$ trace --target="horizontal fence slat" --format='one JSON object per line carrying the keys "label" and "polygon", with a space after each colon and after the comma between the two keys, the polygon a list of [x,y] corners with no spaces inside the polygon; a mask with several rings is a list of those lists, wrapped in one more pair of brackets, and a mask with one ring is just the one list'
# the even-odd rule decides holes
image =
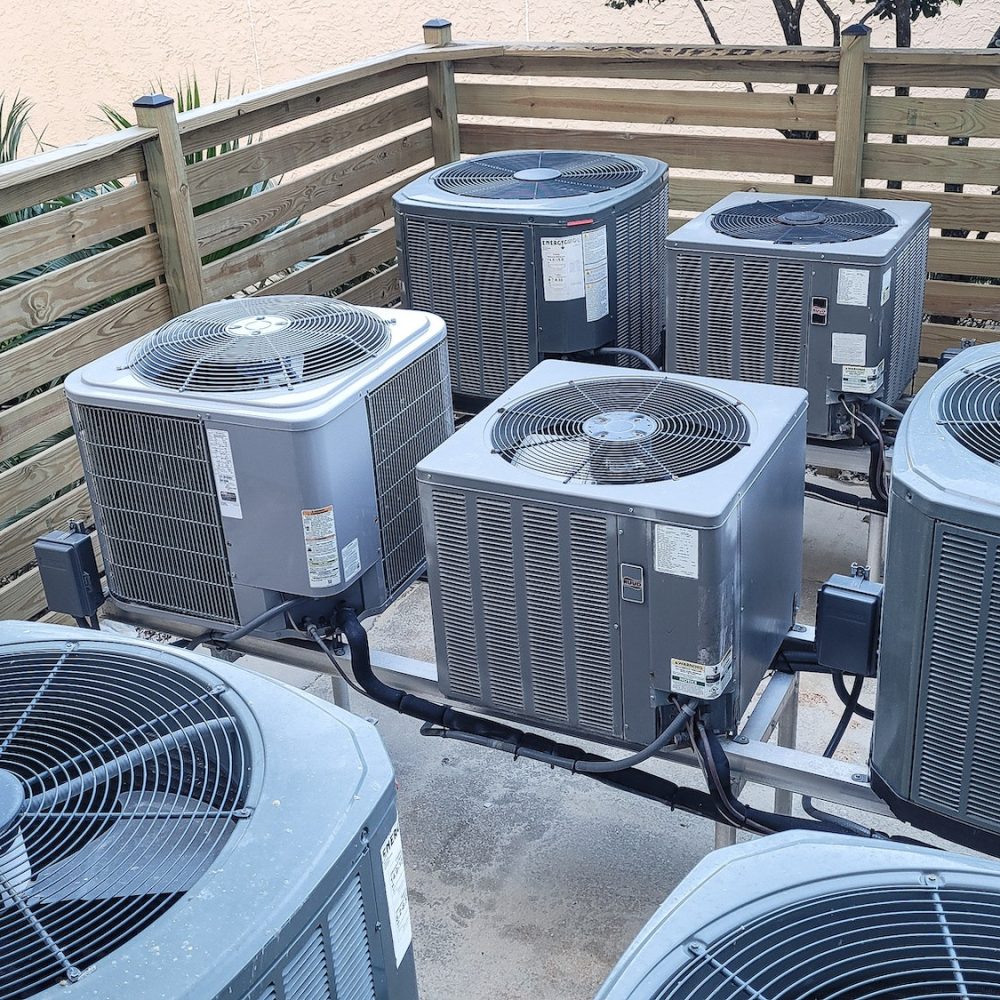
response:
{"label": "horizontal fence slat", "polygon": [[419,169],[395,176],[390,183],[308,220],[205,267],[204,278],[210,298],[222,298],[308,258],[332,248],[392,218],[391,194],[422,173]]}
{"label": "horizontal fence slat", "polygon": [[977,284],[958,281],[928,280],[925,290],[924,314],[991,320],[996,321],[1000,320],[1000,286]]}
{"label": "horizontal fence slat", "polygon": [[204,214],[196,219],[200,251],[204,255],[259,234],[281,223],[314,210],[429,159],[431,155],[430,128],[402,137],[359,155],[322,168],[294,181],[280,184],[262,193]]}
{"label": "horizontal fence slat", "polygon": [[0,365],[0,401],[7,401],[51,380],[57,378],[150,331],[170,319],[171,311],[166,285],[159,285],[43,335],[3,353]]}
{"label": "horizontal fence slat", "polygon": [[148,184],[143,181],[114,191],[51,211],[4,228],[0,242],[0,276],[9,276],[148,226],[154,221]]}
{"label": "horizontal fence slat", "polygon": [[937,357],[946,349],[958,346],[963,338],[973,339],[982,344],[1000,342],[1000,328],[982,328],[925,322],[922,327],[920,354],[925,357]]}
{"label": "horizontal fence slat", "polygon": [[828,95],[760,94],[596,87],[466,83],[457,84],[459,114],[507,117],[569,119],[658,124],[703,125],[792,129],[833,129],[836,119],[836,98]]}
{"label": "horizontal fence slat", "polygon": [[899,86],[945,88],[992,88],[1000,86],[1000,61],[995,50],[979,49],[968,50],[956,49],[947,50],[937,49],[872,49],[866,58],[868,82],[873,86]]}
{"label": "horizontal fence slat", "polygon": [[429,117],[427,89],[421,88],[342,115],[336,116],[280,136],[253,143],[239,150],[207,159],[190,167],[188,173],[192,204],[197,206],[266,179],[272,178],[303,165],[316,161],[414,124]]}
{"label": "horizontal fence slat", "polygon": [[21,511],[41,501],[74,482],[82,478],[82,465],[75,437],[71,437],[0,473],[0,496],[4,515],[9,516]]}
{"label": "horizontal fence slat", "polygon": [[912,144],[865,143],[863,157],[863,171],[866,179],[886,179],[995,185],[1000,178],[1000,150],[977,147],[932,146]]}
{"label": "horizontal fence slat", "polygon": [[86,485],[80,485],[35,511],[14,522],[0,531],[0,578],[8,576],[33,562],[32,544],[38,536],[52,530],[66,527],[68,520],[86,520],[90,518],[90,505]]}
{"label": "horizontal fence slat", "polygon": [[828,196],[832,190],[829,185],[817,185],[786,183],[742,182],[735,180],[718,180],[676,176],[670,178],[669,204],[671,211],[700,212],[712,207],[716,202],[734,191],[751,191],[755,192],[797,195],[805,197]]}
{"label": "horizontal fence slat", "polygon": [[394,257],[396,253],[395,232],[393,225],[366,236],[354,243],[273,283],[255,294],[305,294],[320,295],[325,294]]}
{"label": "horizontal fence slat", "polygon": [[[964,239],[941,237],[931,237],[929,248],[928,269],[932,272],[957,275],[964,275],[988,277],[1000,277],[1000,242],[991,240]],[[995,291],[1000,300],[1000,286]]]}
{"label": "horizontal fence slat", "polygon": [[934,136],[964,136],[986,138],[1000,138],[1000,99],[897,97],[870,96],[866,108],[866,131],[870,133],[901,134],[914,134]]}
{"label": "horizontal fence slat", "polygon": [[341,296],[343,300],[358,305],[376,307],[384,307],[396,304],[400,299],[399,276],[398,265],[393,265],[367,280],[353,287]]}
{"label": "horizontal fence slat", "polygon": [[0,216],[107,181],[136,174],[145,167],[140,144],[156,136],[155,130],[133,127],[76,144],[55,149],[0,165]]}
{"label": "horizontal fence slat", "polygon": [[650,80],[698,80],[741,83],[745,81],[757,83],[837,83],[837,68],[835,63],[822,65],[750,59],[721,61],[707,59],[683,61],[672,59],[632,60],[612,57],[587,59],[571,56],[541,56],[533,54],[524,56],[514,55],[473,58],[456,63],[456,73],[551,77]]}
{"label": "horizontal fence slat", "polygon": [[28,620],[34,617],[47,608],[39,571],[35,568],[26,572],[13,581],[0,587],[0,619]]}
{"label": "horizontal fence slat", "polygon": [[0,335],[7,338],[42,327],[110,296],[150,281],[162,273],[163,267],[158,236],[152,234],[102,252],[39,277],[20,283],[0,292]]}
{"label": "horizontal fence slat", "polygon": [[62,386],[56,386],[0,412],[0,461],[13,457],[68,428],[71,422]]}
{"label": "horizontal fence slat", "polygon": [[840,49],[833,47],[780,46],[748,46],[627,43],[610,42],[584,43],[575,42],[544,43],[509,43],[504,46],[504,55],[512,57],[531,57],[543,59],[575,58],[581,60],[614,60],[633,63],[644,63],[670,60],[679,64],[709,62],[722,67],[736,63],[752,62],[783,63],[794,65],[839,67]]}
{"label": "horizontal fence slat", "polygon": [[893,190],[882,188],[869,187],[862,190],[863,197],[896,200],[922,200],[930,203],[932,207],[931,224],[934,228],[944,228],[967,229],[971,231],[1000,231],[1000,197],[984,195],[912,190]]}
{"label": "horizontal fence slat", "polygon": [[833,143],[823,141],[678,135],[643,132],[620,132],[563,128],[534,128],[463,123],[460,127],[462,150],[469,153],[485,153],[500,149],[588,149],[639,154],[666,160],[673,167],[786,173],[797,174],[829,175],[832,169]]}

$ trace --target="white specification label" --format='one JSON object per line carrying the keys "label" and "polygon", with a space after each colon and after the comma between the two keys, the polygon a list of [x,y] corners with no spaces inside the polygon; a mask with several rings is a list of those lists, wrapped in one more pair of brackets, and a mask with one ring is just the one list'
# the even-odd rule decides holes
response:
{"label": "white specification label", "polygon": [[695,529],[664,524],[655,524],[654,568],[656,572],[697,579],[699,574],[699,563],[698,554],[699,532]]}
{"label": "white specification label", "polygon": [[882,280],[881,289],[880,304],[885,305],[890,296],[892,277],[892,269],[890,266],[883,275]]}
{"label": "white specification label", "polygon": [[242,519],[242,513],[230,441],[229,431],[208,428],[207,435],[210,456],[221,516]]}
{"label": "white specification label", "polygon": [[877,366],[873,367],[857,366],[844,366],[842,370],[842,391],[856,393],[868,394],[876,392],[882,386],[884,379],[884,360]]}
{"label": "white specification label", "polygon": [[863,334],[856,334],[832,332],[831,358],[832,364],[862,366],[866,364],[867,337]]}
{"label": "white specification label", "polygon": [[331,587],[339,583],[341,579],[334,512],[332,505],[316,509],[301,510],[309,580],[310,586],[317,588]]}
{"label": "white specification label", "polygon": [[561,238],[544,238],[540,239],[541,247],[544,297],[546,301],[566,301],[585,297],[585,289],[583,239],[580,234]]}
{"label": "white specification label", "polygon": [[868,297],[870,272],[866,269],[840,268],[838,274],[837,303],[842,305],[859,306],[867,305]]}
{"label": "white specification label", "polygon": [[671,658],[671,693],[709,700],[717,699],[724,691],[732,678],[733,653],[731,647],[721,662],[716,664],[702,664],[692,661],[675,658]]}
{"label": "white specification label", "polygon": [[398,968],[411,943],[412,937],[412,930],[399,825],[397,820],[381,849],[382,868],[388,901],[390,929],[394,947],[395,962]]}
{"label": "white specification label", "polygon": [[582,235],[584,268],[586,311],[587,322],[593,322],[609,314],[609,287],[607,249],[607,228],[603,226],[587,232]]}
{"label": "white specification label", "polygon": [[355,537],[342,551],[342,561],[345,581],[349,580],[359,573],[361,567],[361,563],[359,551],[359,539]]}

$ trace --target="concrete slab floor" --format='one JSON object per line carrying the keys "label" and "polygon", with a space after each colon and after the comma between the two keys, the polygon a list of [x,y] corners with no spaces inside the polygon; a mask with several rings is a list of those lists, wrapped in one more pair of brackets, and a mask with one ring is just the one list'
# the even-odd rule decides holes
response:
{"label": "concrete slab floor", "polygon": [[[469,745],[419,737],[419,724],[352,695],[352,710],[373,717],[395,765],[413,920],[416,958],[423,1000],[585,1000],[591,998],[628,943],[675,885],[713,847],[713,823],[607,789],[593,781]],[[862,514],[807,499],[802,621],[813,621],[816,587],[832,573],[846,571],[852,561],[864,561],[867,536]],[[370,628],[373,647],[423,659],[433,659],[433,642],[426,588],[417,584]],[[826,677],[805,677],[800,710],[800,746],[819,753],[834,727],[841,708]],[[330,679],[249,658],[241,662],[329,698]],[[867,756],[868,724],[853,723],[840,756],[863,763]],[[699,773],[681,766],[657,762],[651,767],[673,779],[702,787]],[[769,791],[749,788],[744,796],[754,804],[771,805]],[[903,829],[877,817],[869,821],[884,829]],[[874,704],[874,691],[866,691],[864,702]]]}

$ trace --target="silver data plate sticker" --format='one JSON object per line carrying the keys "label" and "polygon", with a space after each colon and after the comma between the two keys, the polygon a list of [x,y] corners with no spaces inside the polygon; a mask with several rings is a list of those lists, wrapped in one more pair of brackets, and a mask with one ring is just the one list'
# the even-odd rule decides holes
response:
{"label": "silver data plate sticker", "polygon": [[207,429],[206,433],[220,512],[224,517],[242,519],[242,512],[230,440],[229,432],[218,429]]}
{"label": "silver data plate sticker", "polygon": [[585,283],[583,237],[579,235],[555,238],[544,238],[540,239],[544,297],[546,301],[566,301],[585,297]]}
{"label": "silver data plate sticker", "polygon": [[870,273],[867,269],[840,267],[838,274],[837,297],[837,304],[853,306],[867,306],[868,298]]}
{"label": "silver data plate sticker", "polygon": [[301,511],[309,581],[311,588],[326,588],[337,585],[341,579],[339,556],[334,512],[332,504],[321,508],[307,509]]}
{"label": "silver data plate sticker", "polygon": [[882,277],[880,301],[880,305],[885,305],[890,297],[893,268],[889,267],[884,273]]}
{"label": "silver data plate sticker", "polygon": [[833,332],[831,339],[831,363],[841,365],[864,366],[867,361],[867,338],[865,334]]}
{"label": "silver data plate sticker", "polygon": [[349,580],[359,573],[361,568],[361,563],[359,551],[359,539],[355,538],[347,545],[343,549],[341,554],[345,581]]}
{"label": "silver data plate sticker", "polygon": [[607,241],[607,231],[605,226],[584,233],[582,237],[586,310],[586,320],[591,323],[609,314],[609,287]]}
{"label": "silver data plate sticker", "polygon": [[665,524],[656,524],[654,531],[654,568],[655,572],[697,579],[699,574],[699,561],[698,556],[699,532],[695,529]]}
{"label": "silver data plate sticker", "polygon": [[671,658],[671,693],[708,700],[713,700],[719,697],[729,685],[733,672],[733,652],[731,647],[720,663],[704,664],[693,661],[676,658]]}
{"label": "silver data plate sticker", "polygon": [[388,902],[390,930],[394,948],[395,963],[398,968],[412,941],[412,929],[399,824],[397,820],[381,848],[381,861]]}

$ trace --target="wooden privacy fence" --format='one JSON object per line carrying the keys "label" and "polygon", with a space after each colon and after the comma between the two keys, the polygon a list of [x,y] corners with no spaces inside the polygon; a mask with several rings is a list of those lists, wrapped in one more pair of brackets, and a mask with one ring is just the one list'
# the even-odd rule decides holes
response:
{"label": "wooden privacy fence", "polygon": [[[670,207],[673,217],[703,210],[733,189],[925,199],[933,204],[931,249],[923,353],[931,357],[966,333],[984,341],[1000,334],[954,327],[947,319],[1000,321],[1000,272],[999,244],[989,237],[1000,229],[1000,147],[1000,100],[983,93],[1000,87],[1000,52],[871,49],[867,31],[847,31],[842,48],[747,48],[635,45],[513,45],[452,42],[448,22],[430,21],[422,45],[181,114],[162,97],[136,101],[137,127],[0,167],[0,216],[27,216],[0,229],[0,617],[34,617],[46,613],[40,581],[30,562],[34,537],[89,511],[60,382],[68,372],[197,305],[236,294],[343,292],[348,301],[379,306],[399,300],[390,195],[432,165],[475,153],[522,147],[589,148],[640,153],[664,159],[671,165]],[[100,194],[40,213],[32,208],[97,184]],[[896,85],[932,89],[922,96],[893,97]],[[937,235],[941,230],[972,230],[969,240]],[[888,144],[892,134],[909,136],[909,144]],[[903,181],[902,190],[885,190],[886,180]]]}

